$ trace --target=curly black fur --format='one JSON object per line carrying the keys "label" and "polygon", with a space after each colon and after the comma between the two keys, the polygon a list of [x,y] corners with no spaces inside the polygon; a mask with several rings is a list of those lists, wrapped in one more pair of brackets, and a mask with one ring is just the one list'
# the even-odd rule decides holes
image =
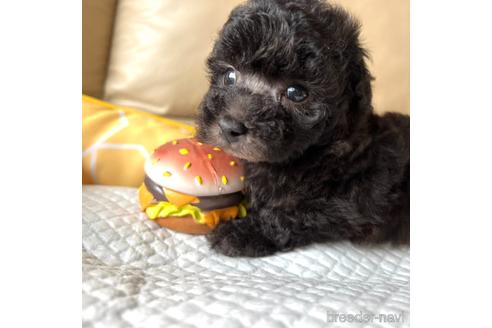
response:
{"label": "curly black fur", "polygon": [[[409,243],[409,116],[392,113],[377,117],[372,108],[371,76],[365,62],[367,56],[359,41],[359,24],[345,10],[322,1],[252,0],[233,10],[219,37],[209,58],[210,88],[202,103],[198,125],[198,137],[206,142],[218,145],[245,161],[246,170],[245,191],[249,209],[248,218],[221,223],[208,237],[213,249],[230,256],[262,256],[316,242],[347,240],[355,242],[382,242]],[[225,137],[217,122],[225,117],[240,123],[248,132],[232,142]],[[289,85],[301,85],[308,91],[308,98],[300,103],[286,99],[285,90]],[[224,82],[224,73],[233,68],[237,74],[237,84],[228,86]]]}

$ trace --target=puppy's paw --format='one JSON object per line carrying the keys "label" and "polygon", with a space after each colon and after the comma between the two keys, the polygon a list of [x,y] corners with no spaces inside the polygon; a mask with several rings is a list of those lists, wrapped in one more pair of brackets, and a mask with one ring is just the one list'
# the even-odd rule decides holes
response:
{"label": "puppy's paw", "polygon": [[211,233],[206,236],[212,248],[216,251],[222,254],[233,257],[257,257],[266,256],[275,253],[277,250],[273,244],[255,230],[251,229],[248,225],[241,223],[248,219],[247,218],[238,220],[228,221],[219,224]]}

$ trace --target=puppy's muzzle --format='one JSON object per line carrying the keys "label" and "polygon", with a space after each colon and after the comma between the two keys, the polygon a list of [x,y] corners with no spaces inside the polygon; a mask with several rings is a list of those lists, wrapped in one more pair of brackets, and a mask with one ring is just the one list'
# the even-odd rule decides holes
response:
{"label": "puppy's muzzle", "polygon": [[248,130],[245,125],[229,117],[224,117],[219,120],[218,124],[221,130],[221,133],[226,140],[230,143],[237,142],[240,138],[248,133]]}

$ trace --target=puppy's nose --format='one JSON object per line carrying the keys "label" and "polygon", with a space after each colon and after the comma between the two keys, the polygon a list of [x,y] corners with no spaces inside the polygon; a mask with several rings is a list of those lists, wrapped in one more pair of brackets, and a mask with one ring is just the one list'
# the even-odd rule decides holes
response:
{"label": "puppy's nose", "polygon": [[248,131],[244,124],[233,119],[228,117],[224,117],[220,119],[218,123],[221,130],[226,139],[230,142],[236,141],[240,136],[245,135]]}

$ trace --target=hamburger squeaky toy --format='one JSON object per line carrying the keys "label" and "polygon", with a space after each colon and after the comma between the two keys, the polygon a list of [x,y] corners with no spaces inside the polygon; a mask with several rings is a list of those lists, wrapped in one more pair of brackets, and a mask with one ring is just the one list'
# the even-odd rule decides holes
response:
{"label": "hamburger squeaky toy", "polygon": [[139,201],[141,209],[151,219],[163,227],[180,232],[199,235],[208,233],[222,220],[229,220],[246,216],[246,209],[242,203],[243,197],[242,189],[244,185],[243,166],[239,161],[226,153],[222,149],[198,142],[196,139],[180,139],[162,145],[155,150],[151,157],[145,164],[145,179],[139,190]]}

